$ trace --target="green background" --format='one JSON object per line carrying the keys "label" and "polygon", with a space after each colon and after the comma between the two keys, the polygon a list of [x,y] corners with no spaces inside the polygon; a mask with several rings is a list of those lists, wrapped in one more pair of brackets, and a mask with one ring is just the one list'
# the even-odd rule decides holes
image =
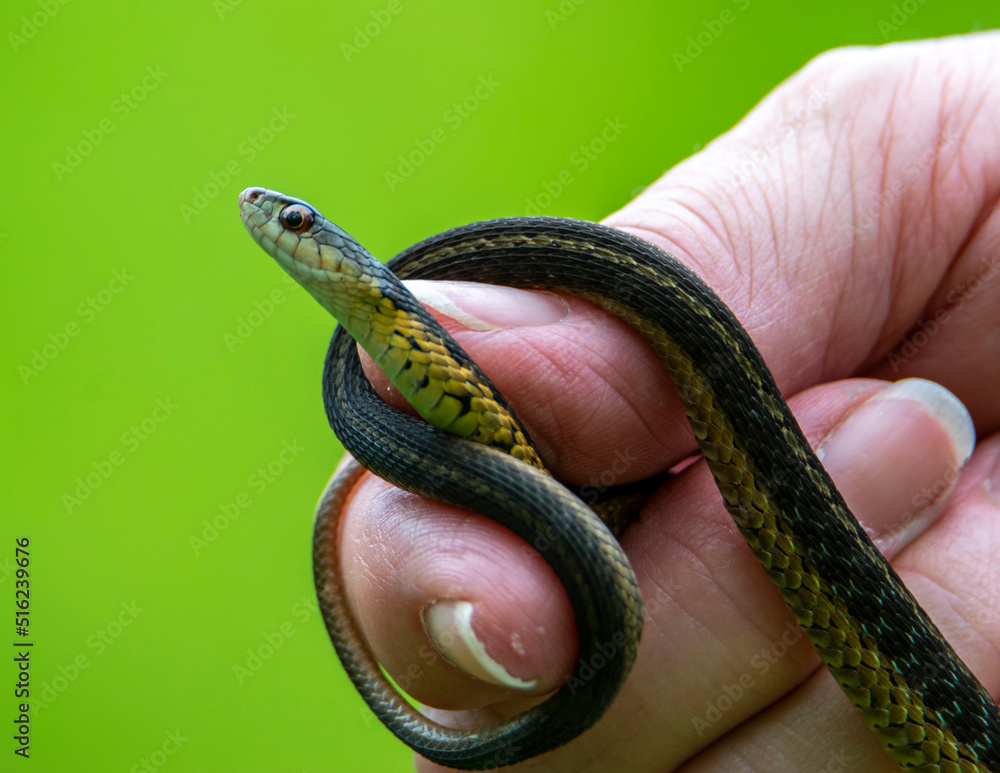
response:
{"label": "green background", "polygon": [[[2,179],[7,214],[0,223],[3,350],[2,514],[0,518],[0,644],[32,640],[30,760],[15,757],[11,729],[18,710],[10,686],[0,690],[0,770],[399,771],[411,769],[410,754],[372,719],[337,664],[314,606],[309,557],[312,507],[341,452],[325,421],[320,394],[321,363],[333,322],[246,236],[237,214],[236,193],[251,184],[305,197],[384,259],[431,233],[477,219],[531,213],[599,219],[734,123],[784,78],[825,48],[966,32],[1000,25],[995,2],[710,2],[431,2],[273,3],[237,0],[154,3],[6,2],[0,25]],[[14,538],[30,537],[31,615],[27,640],[14,633]],[[577,153],[610,123],[620,126],[614,141],[584,164]],[[0,681],[12,686],[17,668],[6,657]]]}

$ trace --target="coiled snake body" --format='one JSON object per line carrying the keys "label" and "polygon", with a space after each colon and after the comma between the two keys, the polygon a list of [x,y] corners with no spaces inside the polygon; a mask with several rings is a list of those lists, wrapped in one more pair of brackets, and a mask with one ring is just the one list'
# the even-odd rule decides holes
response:
{"label": "coiled snake body", "polygon": [[[697,276],[662,250],[635,237],[593,223],[553,218],[508,218],[456,227],[407,249],[388,264],[399,277],[477,281],[578,295],[635,327],[659,355],[677,387],[697,442],[734,521],[828,668],[887,751],[902,767],[927,772],[1000,771],[1000,714],[995,703],[948,644],[856,521],[803,435],[751,339],[727,307]],[[252,187],[240,195],[241,215],[253,238],[341,322],[328,349],[323,393],[331,426],[358,463],[401,488],[492,517],[532,545],[554,532],[560,536],[541,553],[569,594],[579,633],[579,665],[563,689],[525,713],[482,730],[453,730],[427,720],[395,691],[368,650],[345,602],[335,542],[340,508],[362,468],[352,463],[331,481],[318,507],[314,546],[314,569],[321,610],[335,648],[358,691],[390,730],[425,757],[451,767],[473,770],[513,763],[561,746],[595,723],[612,701],[634,662],[642,623],[641,603],[631,567],[611,533],[589,508],[547,474],[523,427],[489,380],[386,267],[304,201]],[[385,406],[362,374],[353,339],[361,343],[427,423]],[[594,675],[577,673],[597,655],[604,665]]]}

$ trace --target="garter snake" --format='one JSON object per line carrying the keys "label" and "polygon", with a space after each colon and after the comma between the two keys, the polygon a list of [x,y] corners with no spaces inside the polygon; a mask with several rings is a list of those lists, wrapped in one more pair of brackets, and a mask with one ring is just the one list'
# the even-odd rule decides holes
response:
{"label": "garter snake", "polygon": [[[727,307],[697,276],[664,251],[631,235],[592,223],[545,217],[497,219],[454,228],[410,247],[385,266],[308,203],[258,187],[240,194],[241,217],[252,238],[341,322],[331,341],[324,372],[324,401],[331,426],[355,460],[332,479],[318,505],[314,539],[314,573],[321,610],[334,646],[350,678],[373,711],[396,736],[424,756],[446,766],[474,770],[514,763],[560,746],[594,724],[613,699],[634,662],[643,620],[635,577],[616,540],[589,508],[547,474],[523,427],[495,387],[396,277],[465,280],[574,294],[601,307],[635,328],[658,354],[680,394],[691,428],[729,512],[748,544],[834,677],[892,758],[906,770],[1000,772],[1000,711],[859,526],[803,435],[748,334]],[[579,630],[578,666],[563,688],[525,713],[481,730],[453,730],[429,721],[395,691],[370,653],[346,605],[337,553],[339,511],[363,466],[405,490],[482,513],[534,545],[540,534],[559,536],[542,554],[568,593]],[[362,345],[426,422],[399,412],[382,403],[361,371],[354,340]],[[603,665],[590,674],[579,673],[596,656]]]}

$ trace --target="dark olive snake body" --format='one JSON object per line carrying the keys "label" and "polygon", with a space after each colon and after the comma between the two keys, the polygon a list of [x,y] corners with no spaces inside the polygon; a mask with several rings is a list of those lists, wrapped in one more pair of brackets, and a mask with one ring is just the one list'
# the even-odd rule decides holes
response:
{"label": "dark olive snake body", "polygon": [[[407,249],[387,265],[401,278],[465,280],[574,294],[603,308],[635,328],[656,351],[676,385],[694,433],[726,505],[743,536],[834,677],[889,753],[903,768],[925,772],[1000,771],[1000,711],[913,598],[852,515],[799,428],[753,342],[731,312],[697,276],[662,250],[633,236],[594,223],[552,218],[507,218],[454,228]],[[566,589],[578,624],[580,664],[599,654],[604,664],[593,679],[584,679],[579,666],[563,688],[543,703],[503,723],[477,731],[452,730],[428,721],[394,691],[369,653],[345,603],[336,546],[340,506],[360,472],[352,464],[331,482],[317,511],[314,568],[321,609],[336,650],[359,692],[389,729],[424,756],[447,766],[475,770],[517,762],[565,744],[600,718],[625,679],[635,657],[641,625],[641,605],[631,567],[610,533],[588,507],[543,471],[524,430],[495,388],[417,301],[356,242],[304,202],[259,188],[240,195],[247,229],[342,322],[360,304],[371,303],[375,317],[348,321],[358,338],[383,336],[372,344],[410,392],[435,389],[420,414],[434,423],[436,411],[467,437],[456,437],[384,405],[362,374],[353,339],[340,327],[331,341],[324,373],[324,399],[332,428],[359,464],[404,489],[489,516],[532,544],[553,529],[561,538],[541,553]],[[320,254],[361,267],[364,288],[344,293],[322,284],[331,270]],[[402,331],[384,337],[384,320],[399,316]],[[427,386],[441,373],[447,373],[446,386]],[[298,232],[300,214],[309,222]]]}

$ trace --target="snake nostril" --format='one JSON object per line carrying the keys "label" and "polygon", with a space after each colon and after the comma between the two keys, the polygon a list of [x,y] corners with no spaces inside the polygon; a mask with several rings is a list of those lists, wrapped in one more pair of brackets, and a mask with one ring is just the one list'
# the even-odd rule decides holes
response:
{"label": "snake nostril", "polygon": [[239,202],[241,205],[245,202],[254,203],[262,196],[265,191],[263,188],[257,187],[250,187],[241,192],[239,196]]}

